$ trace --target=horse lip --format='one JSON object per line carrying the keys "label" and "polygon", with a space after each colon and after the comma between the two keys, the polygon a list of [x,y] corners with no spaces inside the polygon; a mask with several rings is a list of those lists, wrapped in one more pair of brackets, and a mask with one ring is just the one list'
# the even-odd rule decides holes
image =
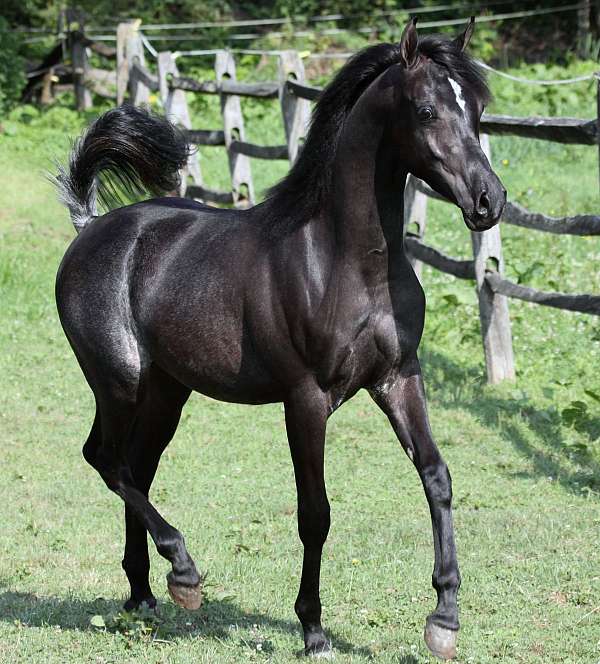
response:
{"label": "horse lip", "polygon": [[461,210],[465,224],[469,230],[473,231],[477,231],[477,228],[473,220],[474,214],[473,212],[468,212],[462,207]]}
{"label": "horse lip", "polygon": [[480,232],[488,230],[497,224],[500,218],[500,214],[498,217],[483,217],[475,211],[468,212],[464,209],[461,208],[465,224],[472,232]]}

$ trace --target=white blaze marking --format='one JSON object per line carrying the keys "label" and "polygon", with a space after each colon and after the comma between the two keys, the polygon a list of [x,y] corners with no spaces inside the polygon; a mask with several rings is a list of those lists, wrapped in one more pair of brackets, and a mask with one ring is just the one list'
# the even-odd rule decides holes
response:
{"label": "white blaze marking", "polygon": [[465,100],[462,95],[462,89],[460,85],[456,81],[449,77],[450,84],[455,94],[457,103],[461,109],[464,115],[466,106]]}

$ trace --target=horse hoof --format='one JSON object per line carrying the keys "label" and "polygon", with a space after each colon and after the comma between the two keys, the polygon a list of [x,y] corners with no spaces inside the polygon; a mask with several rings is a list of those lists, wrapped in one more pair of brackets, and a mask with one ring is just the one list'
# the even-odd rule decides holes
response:
{"label": "horse hoof", "polygon": [[186,586],[168,583],[167,585],[169,593],[174,602],[175,602],[187,610],[195,610],[199,609],[202,603],[202,585],[200,582],[195,586]]}
{"label": "horse hoof", "polygon": [[425,642],[430,651],[437,657],[443,660],[448,660],[453,659],[456,655],[456,649],[457,631],[442,627],[432,622],[427,621],[424,636]]}

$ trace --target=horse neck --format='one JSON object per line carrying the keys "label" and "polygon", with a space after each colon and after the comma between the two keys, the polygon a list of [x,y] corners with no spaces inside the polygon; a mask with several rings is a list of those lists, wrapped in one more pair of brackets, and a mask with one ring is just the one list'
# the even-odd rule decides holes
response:
{"label": "horse neck", "polygon": [[380,116],[370,111],[369,104],[363,104],[359,102],[350,114],[340,136],[333,170],[332,197],[333,201],[331,215],[335,230],[337,247],[344,255],[360,260],[368,259],[373,252],[390,254],[403,252],[403,229],[404,195],[407,173],[396,150],[385,139],[385,125]]}

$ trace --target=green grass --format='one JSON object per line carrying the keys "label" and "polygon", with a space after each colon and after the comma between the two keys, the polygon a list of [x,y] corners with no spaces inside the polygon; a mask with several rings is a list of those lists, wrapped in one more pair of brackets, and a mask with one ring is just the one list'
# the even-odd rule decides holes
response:
{"label": "green grass", "polygon": [[[122,505],[81,457],[80,449],[91,424],[94,401],[60,329],[53,301],[53,282],[57,265],[74,232],[42,174],[52,157],[62,157],[83,120],[61,110],[26,123],[12,119],[0,140],[0,518],[0,662],[294,662],[302,641],[293,608],[302,557],[295,524],[295,493],[280,406],[250,407],[222,404],[196,394],[190,400],[174,442],[165,453],[152,495],[160,511],[183,532],[201,570],[208,573],[205,606],[193,615],[174,606],[167,597],[164,578],[168,565],[152,550],[154,588],[160,603],[160,617],[120,613],[128,586],[120,566],[123,537]],[[424,269],[429,312],[421,351],[434,432],[454,478],[456,532],[462,573],[459,662],[557,663],[594,664],[600,660],[600,570],[598,553],[600,480],[599,325],[595,318],[510,302],[518,381],[491,389],[483,382],[483,359],[473,285]],[[412,664],[431,661],[421,640],[424,619],[435,603],[430,581],[433,557],[428,510],[416,473],[399,448],[386,421],[364,393],[334,415],[328,428],[327,475],[333,523],[323,559],[324,620],[341,662],[379,661]],[[553,214],[597,211],[597,151],[505,138],[493,141],[494,162],[513,200]],[[505,226],[502,230],[508,276],[540,288],[599,293],[599,240],[550,236]],[[453,255],[470,256],[469,236],[456,210],[432,202],[426,239]],[[210,186],[227,186],[225,162],[215,150],[202,153],[204,174]],[[275,115],[244,105],[258,120],[251,139],[273,144],[281,139],[270,132]],[[281,175],[281,167],[252,162],[258,191]],[[194,109],[209,118],[204,126],[217,126],[216,110],[208,106]],[[592,111],[579,101],[562,110],[591,116]],[[521,113],[546,111],[529,98]]]}

